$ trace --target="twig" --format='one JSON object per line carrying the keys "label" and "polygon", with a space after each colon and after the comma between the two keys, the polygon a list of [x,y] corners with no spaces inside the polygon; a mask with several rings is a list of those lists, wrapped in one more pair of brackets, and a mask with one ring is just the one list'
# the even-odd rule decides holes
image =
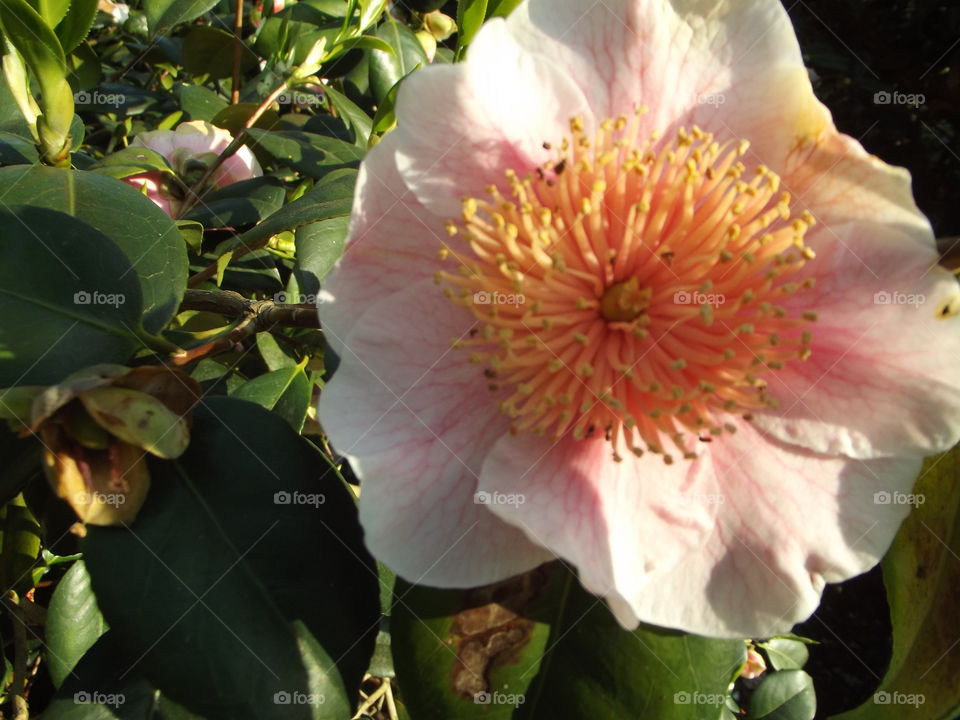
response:
{"label": "twig", "polygon": [[355,720],[368,712],[387,691],[389,687],[389,680],[384,678],[381,682],[381,685],[369,695],[366,699],[358,708],[357,712],[354,717]]}
{"label": "twig", "polygon": [[18,598],[15,592],[9,591],[5,598],[5,603],[13,618],[14,654],[14,671],[12,683],[9,691],[12,696],[13,715],[11,720],[29,720],[29,708],[25,696],[27,677],[27,651],[26,620]]}
{"label": "twig", "polygon": [[171,361],[174,365],[181,366],[205,356],[236,349],[239,343],[248,337],[276,326],[318,329],[320,325],[316,307],[310,304],[291,305],[276,303],[271,300],[251,300],[231,291],[216,291],[187,289],[179,309],[212,312],[227,316],[240,318],[239,323],[225,336],[204,345],[184,351],[174,356]]}
{"label": "twig", "polygon": [[236,0],[236,15],[234,29],[235,38],[234,43],[233,66],[231,93],[231,104],[237,104],[239,101],[240,85],[240,72],[242,56],[244,46],[242,38],[243,18],[243,0]]}

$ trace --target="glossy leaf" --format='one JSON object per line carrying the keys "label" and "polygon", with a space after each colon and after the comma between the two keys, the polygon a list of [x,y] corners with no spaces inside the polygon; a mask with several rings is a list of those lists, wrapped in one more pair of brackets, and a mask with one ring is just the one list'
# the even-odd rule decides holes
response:
{"label": "glossy leaf", "polygon": [[380,25],[377,31],[377,36],[389,44],[393,49],[393,53],[388,53],[381,50],[373,50],[370,54],[369,70],[370,76],[370,88],[377,102],[383,99],[387,94],[399,81],[417,68],[428,64],[428,60],[422,46],[412,31],[406,26],[391,18]]}
{"label": "glossy leaf", "polygon": [[[185,70],[194,75],[205,75],[214,80],[232,76],[235,39],[234,35],[215,27],[199,25],[190,28],[183,45],[183,65]],[[242,74],[256,65],[256,56],[244,45],[240,65]]]}
{"label": "glossy leaf", "polygon": [[[91,528],[82,546],[98,601],[127,657],[141,658],[135,667],[170,698],[208,720],[346,718],[372,651],[377,615],[375,568],[362,546],[353,499],[317,452],[281,419],[253,404],[233,399],[208,397],[195,413],[190,449],[175,462],[150,462],[154,486],[135,525],[129,529]],[[323,702],[283,704],[284,693],[323,696]]]}
{"label": "glossy leaf", "polygon": [[202,15],[215,5],[217,0],[144,0],[143,7],[145,11],[149,29],[151,36],[168,33],[176,25],[194,20]]}
{"label": "glossy leaf", "polygon": [[802,670],[786,670],[765,675],[761,683],[751,696],[747,720],[813,720],[816,712],[816,699],[812,678]]}
{"label": "glossy leaf", "polygon": [[105,430],[123,441],[159,457],[169,459],[180,457],[189,443],[189,432],[186,419],[168,409],[166,405],[152,395],[122,387],[110,386],[92,389],[80,395],[80,400],[90,416]]}
{"label": "glossy leaf", "polygon": [[457,24],[459,31],[457,38],[457,55],[460,56],[465,48],[470,44],[486,18],[488,4],[488,0],[458,0],[457,11]]}
{"label": "glossy leaf", "polygon": [[79,559],[58,582],[50,603],[47,615],[44,652],[46,661],[54,686],[59,687],[87,651],[107,631],[107,626],[99,610],[90,583],[90,578],[83,561]]}
{"label": "glossy leaf", "polygon": [[366,149],[372,126],[372,120],[367,114],[347,97],[331,87],[326,87],[325,91],[333,108],[348,127],[354,134],[354,144]]}
{"label": "glossy leaf", "polygon": [[418,720],[468,718],[506,719],[577,718],[632,720],[640,716],[666,720],[698,720],[719,714],[727,696],[727,687],[746,656],[743,642],[708,639],[645,626],[632,633],[622,630],[603,603],[581,589],[575,577],[557,562],[500,584],[467,592],[433,590],[397,581],[391,624],[394,663],[407,707]]}
{"label": "glossy leaf", "polygon": [[[187,256],[182,239],[170,218],[135,189],[117,180],[94,173],[38,167],[11,167],[0,169],[0,195],[8,205],[19,204],[70,212],[76,219],[97,230],[118,246],[127,259],[128,265],[122,268],[108,264],[88,278],[73,269],[87,283],[97,282],[103,276],[108,282],[76,288],[92,292],[95,288],[107,293],[106,287],[126,287],[132,279],[138,286],[143,310],[143,327],[147,332],[156,334],[168,324],[177,310],[186,286],[187,272]],[[75,239],[67,252],[84,256],[79,262],[81,267],[102,261],[95,252],[78,248]],[[83,365],[111,361],[107,358],[98,359],[88,348],[76,348],[78,354],[95,359],[85,361]],[[42,262],[61,265],[46,253]],[[135,302],[134,296],[128,293],[126,307]],[[107,258],[113,254],[107,250]]]}
{"label": "glossy leaf", "polygon": [[900,720],[919,708],[924,720],[952,720],[960,710],[960,687],[956,680],[960,673],[960,644],[956,643],[958,590],[960,586],[960,485],[960,451],[960,446],[947,453],[927,460],[912,494],[922,500],[903,524],[882,564],[893,630],[893,650],[889,667],[875,694],[860,707],[838,716],[835,720]]}
{"label": "glossy leaf", "polygon": [[187,219],[193,220],[209,228],[222,228],[227,227],[238,228],[252,225],[280,209],[285,198],[284,185],[276,178],[267,176],[253,178],[228,185],[204,194],[199,205],[188,214]]}
{"label": "glossy leaf", "polygon": [[810,657],[805,643],[800,640],[787,637],[776,637],[764,642],[758,643],[758,647],[764,648],[774,670],[780,670],[801,669]]}
{"label": "glossy leaf", "polygon": [[93,23],[97,12],[98,0],[70,0],[66,14],[55,28],[55,32],[65,53],[70,53],[82,42],[87,35]]}
{"label": "glossy leaf", "polygon": [[33,587],[30,571],[40,554],[41,532],[40,525],[20,495],[6,503],[0,510],[0,589],[4,592],[12,589],[21,595]]}
{"label": "glossy leaf", "polygon": [[300,172],[308,177],[319,178],[336,169],[358,167],[364,153],[354,145],[345,142],[338,139],[300,131],[274,131],[270,132],[252,129],[247,132],[253,139],[251,147],[262,150],[279,162]]}
{"label": "glossy leaf", "polygon": [[296,231],[296,266],[302,290],[309,294],[316,295],[323,280],[343,254],[349,223],[349,216],[338,216],[300,227]]}
{"label": "glossy leaf", "polygon": [[312,386],[305,374],[302,366],[296,365],[275,370],[256,377],[243,384],[232,393],[233,397],[255,403],[275,413],[288,422],[296,432],[300,432],[303,426],[311,399]]}

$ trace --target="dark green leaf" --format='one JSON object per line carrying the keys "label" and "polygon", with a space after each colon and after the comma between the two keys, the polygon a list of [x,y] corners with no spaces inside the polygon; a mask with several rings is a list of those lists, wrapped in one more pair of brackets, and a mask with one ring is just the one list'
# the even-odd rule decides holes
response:
{"label": "dark green leaf", "polygon": [[273,177],[257,177],[228,185],[204,195],[199,205],[188,214],[187,218],[199,222],[208,228],[241,227],[252,225],[279,210],[285,197],[285,191],[281,181]]}
{"label": "dark green leaf", "polygon": [[[187,259],[183,241],[170,218],[135,189],[117,180],[94,173],[38,167],[28,168],[11,167],[0,170],[0,194],[6,204],[21,204],[67,212],[102,233],[126,255],[129,265],[110,278],[106,266],[83,280],[88,283],[108,276],[112,285],[125,286],[131,279],[138,280],[141,300],[127,293],[127,303],[142,303],[144,330],[155,334],[165,327],[178,309],[186,285]],[[58,227],[61,238],[58,242],[70,244],[69,253],[86,256],[78,261],[80,268],[102,260],[92,252],[78,247],[78,240],[62,238],[63,229]],[[95,286],[76,288],[93,292]],[[46,252],[43,263],[53,260]]]}
{"label": "dark green leaf", "polygon": [[[231,77],[233,69],[234,46],[236,41],[234,35],[215,27],[199,25],[190,28],[183,45],[183,65],[185,70],[194,75],[206,75],[213,80]],[[256,56],[244,45],[241,55],[241,72],[244,73],[256,65]]]}
{"label": "dark green leaf", "polygon": [[751,697],[747,720],[813,720],[816,710],[816,699],[812,678],[802,670],[787,670],[767,674]]}
{"label": "dark green leaf", "polygon": [[773,668],[779,670],[801,669],[810,657],[805,642],[785,637],[776,637],[757,645],[765,650]]}
{"label": "dark green leaf", "polygon": [[343,253],[349,222],[349,216],[339,216],[300,227],[296,231],[296,267],[302,290],[307,294],[316,295],[323,280]]}
{"label": "dark green leaf", "polygon": [[328,85],[325,90],[332,106],[339,116],[354,133],[354,143],[365,150],[372,128],[372,120],[367,114],[348,98]]}
{"label": "dark green leaf", "polygon": [[175,26],[181,23],[189,22],[201,16],[216,4],[217,0],[144,0],[143,7],[145,11],[150,33],[154,37],[160,34],[165,34]]}
{"label": "dark green leaf", "polygon": [[262,150],[279,162],[300,172],[309,177],[319,179],[333,170],[349,167],[358,167],[364,153],[355,146],[337,139],[300,131],[265,131],[252,129],[247,132],[254,139],[250,147]]}
{"label": "dark green leaf", "polygon": [[0,131],[0,165],[34,164],[39,162],[39,156],[34,141],[12,133]]}
{"label": "dark green leaf", "polygon": [[169,174],[174,174],[165,157],[147,147],[129,146],[107,156],[94,163],[88,170],[119,179],[148,172],[157,171]]}
{"label": "dark green leaf", "polygon": [[76,562],[58,583],[48,609],[44,649],[46,662],[55,687],[59,687],[87,651],[108,628],[100,612],[90,585],[90,579],[84,564],[81,560]]}
{"label": "dark green leaf", "polygon": [[40,554],[41,528],[21,496],[17,496],[6,503],[0,510],[0,592],[5,593],[12,589],[21,595],[34,586],[30,572]]}
{"label": "dark green leaf", "polygon": [[217,93],[205,87],[194,85],[184,85],[179,88],[178,93],[182,110],[188,115],[190,120],[204,120],[210,122],[223,110],[228,107],[228,102]]}
{"label": "dark green leaf", "polygon": [[[249,402],[209,396],[195,412],[190,449],[175,462],[151,462],[152,490],[133,528],[91,528],[82,546],[100,607],[128,657],[141,658],[136,668],[170,698],[209,720],[346,719],[371,653],[378,614],[375,568],[364,548],[352,498],[314,447],[299,437],[282,419]],[[282,693],[323,694],[323,703],[282,703]]]}

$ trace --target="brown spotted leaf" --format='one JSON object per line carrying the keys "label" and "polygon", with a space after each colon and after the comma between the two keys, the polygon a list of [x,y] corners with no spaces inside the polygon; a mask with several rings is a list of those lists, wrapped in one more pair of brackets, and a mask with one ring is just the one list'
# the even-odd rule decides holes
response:
{"label": "brown spotted leaf", "polygon": [[178,458],[186,449],[189,442],[189,427],[185,418],[172,411],[156,397],[128,388],[111,386],[96,388],[80,394],[79,398],[90,415],[99,425],[119,439],[164,459]]}

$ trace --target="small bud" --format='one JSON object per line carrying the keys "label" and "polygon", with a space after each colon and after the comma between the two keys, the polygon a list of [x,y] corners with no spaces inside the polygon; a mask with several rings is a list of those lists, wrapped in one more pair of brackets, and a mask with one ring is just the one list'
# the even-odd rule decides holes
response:
{"label": "small bud", "polygon": [[447,39],[457,31],[457,25],[454,19],[444,14],[440,10],[436,10],[423,15],[423,22],[424,28],[435,40],[439,42]]}

